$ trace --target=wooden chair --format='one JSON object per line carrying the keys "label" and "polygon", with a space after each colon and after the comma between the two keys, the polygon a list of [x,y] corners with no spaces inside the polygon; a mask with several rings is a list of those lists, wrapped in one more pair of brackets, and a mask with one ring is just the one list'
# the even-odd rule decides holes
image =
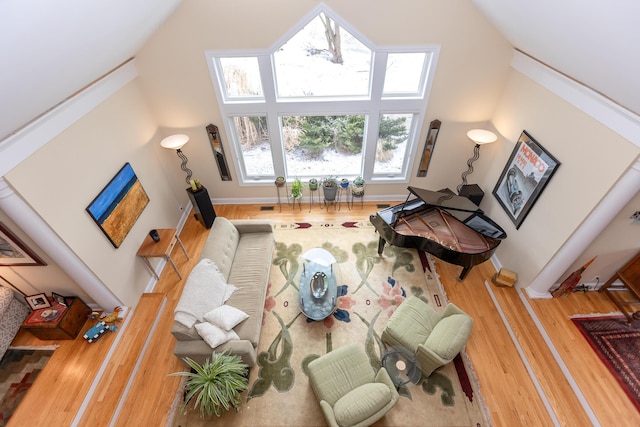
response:
{"label": "wooden chair", "polygon": [[[640,252],[621,269],[614,274],[598,291],[608,296],[611,300],[625,316],[629,323],[640,319],[640,311],[636,310],[631,311],[624,307],[632,306],[636,306],[640,305]],[[622,282],[623,287],[614,287],[619,290],[627,290],[628,294],[617,291],[612,291],[610,287],[616,281]],[[630,299],[622,299],[626,297],[630,297]]]}

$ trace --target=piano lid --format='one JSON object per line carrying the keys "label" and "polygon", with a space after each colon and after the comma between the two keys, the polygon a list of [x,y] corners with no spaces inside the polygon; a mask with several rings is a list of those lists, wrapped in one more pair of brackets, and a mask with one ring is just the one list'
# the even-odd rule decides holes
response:
{"label": "piano lid", "polygon": [[409,186],[408,190],[417,197],[424,201],[427,205],[466,212],[473,212],[483,214],[484,212],[468,198],[456,195],[450,191],[433,191]]}
{"label": "piano lid", "polygon": [[[485,215],[483,211],[466,197],[459,196],[450,191],[432,191],[409,186],[408,191],[424,202],[426,206],[436,207],[446,211],[463,223],[474,230],[488,237],[499,239],[505,239],[507,236],[506,232],[496,223],[492,219]],[[406,201],[404,206],[409,206],[412,202]]]}

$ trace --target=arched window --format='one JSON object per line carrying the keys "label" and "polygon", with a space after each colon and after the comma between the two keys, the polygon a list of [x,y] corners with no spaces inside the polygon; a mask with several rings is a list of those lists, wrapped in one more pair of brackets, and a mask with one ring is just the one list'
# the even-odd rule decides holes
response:
{"label": "arched window", "polygon": [[331,175],[342,177],[362,176],[369,182],[406,181],[422,124],[439,48],[434,46],[381,48],[374,45],[324,5],[321,5],[268,51],[206,51],[213,80],[241,182],[245,183],[270,182],[277,176],[307,178]]}

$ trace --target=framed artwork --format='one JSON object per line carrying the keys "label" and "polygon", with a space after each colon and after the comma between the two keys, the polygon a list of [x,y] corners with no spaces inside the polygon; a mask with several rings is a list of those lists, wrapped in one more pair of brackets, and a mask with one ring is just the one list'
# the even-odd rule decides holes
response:
{"label": "framed artwork", "polygon": [[47,298],[45,293],[40,293],[34,295],[26,296],[25,299],[28,304],[32,310],[36,310],[44,308],[51,307],[51,304]]}
{"label": "framed artwork", "polygon": [[54,301],[57,303],[64,305],[67,305],[66,298],[63,296],[54,292],[52,292],[52,296]]}
{"label": "framed artwork", "polygon": [[130,164],[126,163],[90,204],[86,210],[115,248],[119,247],[150,200]]}
{"label": "framed artwork", "polygon": [[2,223],[0,221],[0,266],[43,266],[48,265],[44,261],[13,233]]}
{"label": "framed artwork", "polygon": [[559,161],[546,150],[527,132],[523,130],[509,159],[492,193],[518,229],[526,217],[551,178],[560,165]]}

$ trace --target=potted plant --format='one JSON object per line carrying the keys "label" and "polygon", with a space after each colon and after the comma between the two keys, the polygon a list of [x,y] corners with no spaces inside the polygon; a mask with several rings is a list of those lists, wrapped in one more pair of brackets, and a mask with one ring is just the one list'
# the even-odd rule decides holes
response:
{"label": "potted plant", "polygon": [[332,176],[328,176],[323,179],[322,184],[324,199],[331,202],[335,201],[337,191],[338,187],[338,182],[336,178]]}
{"label": "potted plant", "polygon": [[283,187],[285,183],[285,178],[282,176],[278,176],[275,181],[275,185],[278,187]]}
{"label": "potted plant", "polygon": [[217,353],[213,352],[211,360],[207,359],[202,365],[190,358],[183,359],[191,368],[191,372],[177,372],[169,375],[178,376],[183,376],[188,378],[185,384],[184,409],[195,396],[194,408],[199,408],[201,418],[210,417],[214,414],[220,418],[223,409],[228,410],[232,407],[238,411],[240,407],[240,393],[248,388],[248,365],[242,363],[240,356],[227,353]]}
{"label": "potted plant", "polygon": [[340,186],[345,189],[348,188],[349,184],[349,180],[346,178],[342,178],[340,182]]}
{"label": "potted plant", "polygon": [[362,197],[364,194],[364,188],[365,184],[364,180],[360,175],[353,180],[352,191],[352,195],[356,197]]}
{"label": "potted plant", "polygon": [[291,195],[294,200],[300,199],[302,196],[302,183],[300,179],[299,178],[295,178],[291,186]]}
{"label": "potted plant", "polygon": [[315,178],[311,178],[309,181],[309,189],[312,191],[316,191],[318,187],[318,180]]}

